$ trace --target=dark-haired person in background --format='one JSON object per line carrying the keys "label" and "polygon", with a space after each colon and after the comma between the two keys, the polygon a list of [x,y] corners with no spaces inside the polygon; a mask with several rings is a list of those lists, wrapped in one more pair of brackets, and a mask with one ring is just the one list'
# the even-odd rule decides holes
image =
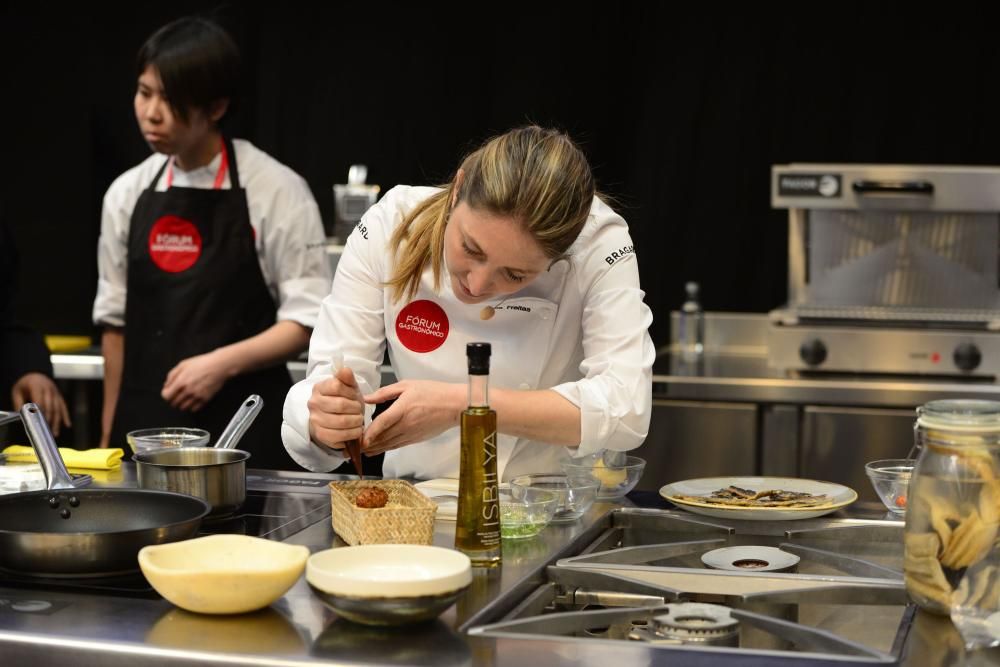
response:
{"label": "dark-haired person in background", "polygon": [[291,382],[284,362],[306,349],[322,298],[328,292],[331,279],[318,207],[304,179],[247,141],[230,139],[219,126],[235,100],[239,77],[239,52],[229,35],[212,21],[186,17],[162,27],[147,40],[138,54],[134,107],[139,129],[155,154],[117,178],[104,197],[98,253],[99,283],[92,318],[101,327],[106,376],[101,446],[124,446],[127,431],[158,426],[191,426],[207,429],[216,438],[247,394],[261,394],[266,406],[239,446],[252,452],[254,468],[294,468],[280,441],[281,407]]}
{"label": "dark-haired person in background", "polygon": [[38,404],[46,418],[54,435],[58,436],[62,426],[71,426],[69,411],[59,390],[52,379],[53,373],[49,352],[41,335],[30,328],[16,323],[14,311],[14,300],[18,267],[18,256],[12,236],[0,213],[0,410],[19,410],[24,403],[31,402]]}

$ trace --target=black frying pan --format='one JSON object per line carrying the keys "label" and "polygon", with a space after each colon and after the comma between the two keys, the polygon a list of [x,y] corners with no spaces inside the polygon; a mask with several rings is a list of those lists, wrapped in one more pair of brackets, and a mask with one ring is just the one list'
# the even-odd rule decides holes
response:
{"label": "black frying pan", "polygon": [[21,418],[47,479],[47,490],[0,496],[0,569],[37,577],[101,577],[138,571],[137,553],[144,546],[182,540],[192,537],[211,508],[203,499],[175,493],[135,489],[78,489],[66,469],[44,418],[36,405],[28,403],[21,410]]}

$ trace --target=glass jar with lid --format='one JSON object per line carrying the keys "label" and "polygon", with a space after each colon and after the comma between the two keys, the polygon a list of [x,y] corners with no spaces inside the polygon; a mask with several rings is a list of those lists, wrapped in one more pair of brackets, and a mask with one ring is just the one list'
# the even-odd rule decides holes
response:
{"label": "glass jar with lid", "polygon": [[994,546],[1000,524],[1000,402],[977,400],[942,400],[928,403],[918,409],[914,435],[919,453],[910,484],[904,535],[904,573],[906,589],[915,603],[929,611],[950,616],[969,645],[998,645],[1000,637],[990,624],[1000,631],[1000,555]]}

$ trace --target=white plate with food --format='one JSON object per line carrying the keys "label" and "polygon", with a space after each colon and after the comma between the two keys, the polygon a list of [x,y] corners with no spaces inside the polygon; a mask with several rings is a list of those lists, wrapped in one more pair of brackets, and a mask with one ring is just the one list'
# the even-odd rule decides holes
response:
{"label": "white plate with food", "polygon": [[672,483],[660,488],[660,495],[677,506],[694,513],[718,518],[756,520],[788,520],[812,518],[827,514],[854,502],[858,496],[854,489],[838,484],[807,479],[776,477],[714,477],[686,480]]}

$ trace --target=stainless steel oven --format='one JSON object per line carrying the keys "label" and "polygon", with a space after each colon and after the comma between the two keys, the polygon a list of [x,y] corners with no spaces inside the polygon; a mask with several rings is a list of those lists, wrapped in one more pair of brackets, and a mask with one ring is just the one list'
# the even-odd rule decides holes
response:
{"label": "stainless steel oven", "polygon": [[965,376],[995,381],[1000,369],[1000,168],[950,166],[793,164],[772,167],[772,206],[789,210],[788,255],[788,303],[772,313],[768,345],[770,366],[790,371]]}

